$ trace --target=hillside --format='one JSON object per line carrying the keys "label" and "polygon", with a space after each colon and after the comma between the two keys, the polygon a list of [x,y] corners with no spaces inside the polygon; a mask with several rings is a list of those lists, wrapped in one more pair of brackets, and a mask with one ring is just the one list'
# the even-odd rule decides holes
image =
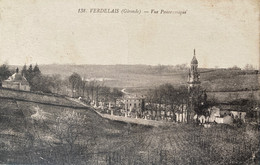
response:
{"label": "hillside", "polygon": [[[238,128],[234,128],[226,126],[216,125],[209,129],[198,126],[176,124],[169,127],[154,128],[111,121],[100,117],[95,111],[89,107],[82,107],[65,98],[41,94],[39,98],[33,93],[28,93],[13,91],[9,94],[8,90],[1,90],[0,105],[0,163],[3,164],[131,164],[167,164],[227,164],[225,163],[235,164],[243,162],[247,164],[251,164],[256,160],[252,159],[252,153],[257,155],[259,142],[257,137],[259,136],[259,131],[253,126]],[[37,103],[31,100],[32,96],[36,99]],[[69,108],[70,104],[75,104]]]}
{"label": "hillside", "polygon": [[[39,163],[43,164],[50,163],[36,155],[40,153],[43,158],[49,157],[51,155],[46,155],[46,151],[52,150],[56,154],[55,157],[57,162],[51,162],[57,164],[68,161],[66,159],[75,161],[74,158],[69,157],[69,153],[63,153],[63,151],[78,152],[79,148],[78,144],[83,141],[85,141],[83,147],[91,147],[94,143],[96,138],[118,134],[122,128],[124,124],[111,122],[111,121],[101,118],[96,112],[89,108],[81,106],[65,98],[43,95],[38,96],[33,93],[4,90],[1,90],[0,105],[0,139],[1,143],[0,156],[0,163],[7,163],[32,164]],[[89,144],[85,144],[87,139]],[[89,151],[93,152],[91,148]]]}

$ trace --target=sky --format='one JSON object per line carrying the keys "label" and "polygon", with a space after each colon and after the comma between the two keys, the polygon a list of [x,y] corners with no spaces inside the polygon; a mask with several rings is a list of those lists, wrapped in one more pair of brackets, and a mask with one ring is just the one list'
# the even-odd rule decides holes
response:
{"label": "sky", "polygon": [[[190,63],[193,56],[193,49],[196,49],[196,56],[199,62],[199,67],[231,67],[235,65],[243,67],[247,64],[251,64],[258,69],[259,65],[259,5],[257,0],[239,0],[241,1],[229,0],[210,1],[204,0],[141,0],[119,0],[115,1],[109,0],[76,0],[72,1],[56,0],[27,0],[23,1],[15,0],[11,1],[5,0],[0,0],[0,64],[5,63],[12,65],[35,64],[100,64],[104,65],[119,64],[175,65],[178,64]],[[119,9],[120,13],[90,13],[90,9]],[[141,10],[142,14],[131,13],[121,14],[122,9],[137,10]],[[160,14],[161,10],[187,12],[184,14]],[[78,13],[79,8],[86,9],[87,13]],[[158,10],[159,14],[151,13],[151,10]],[[148,10],[148,14],[143,12]]]}

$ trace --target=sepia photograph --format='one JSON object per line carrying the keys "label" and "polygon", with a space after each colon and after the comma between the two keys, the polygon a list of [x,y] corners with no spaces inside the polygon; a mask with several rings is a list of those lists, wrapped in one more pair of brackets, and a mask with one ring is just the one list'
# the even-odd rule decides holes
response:
{"label": "sepia photograph", "polygon": [[59,165],[155,165],[260,165],[260,35],[259,31],[260,13],[260,0],[137,0],[23,0],[0,0],[0,164]]}

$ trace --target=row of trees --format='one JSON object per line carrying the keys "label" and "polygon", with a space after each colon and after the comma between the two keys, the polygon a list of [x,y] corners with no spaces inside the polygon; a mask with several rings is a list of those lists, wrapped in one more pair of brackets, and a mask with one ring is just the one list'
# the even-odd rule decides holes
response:
{"label": "row of trees", "polygon": [[188,91],[187,87],[185,86],[180,86],[176,88],[172,85],[167,83],[167,84],[160,85],[160,86],[154,89],[150,89],[148,93],[147,92],[147,96],[146,100],[149,106],[148,109],[151,109],[159,111],[164,111],[166,110],[171,112],[175,115],[175,112],[179,111],[183,112],[186,109],[192,104],[195,112],[198,114],[204,114],[206,110],[208,105],[207,102],[207,97],[205,91],[204,91],[200,88],[199,87],[192,90],[193,91]]}
{"label": "row of trees", "polygon": [[77,73],[74,73],[68,78],[72,94],[75,97],[82,96],[80,97],[86,98],[89,100],[94,101],[97,103],[100,101],[105,101],[103,102],[112,101],[116,101],[116,99],[121,97],[124,95],[123,94],[120,90],[116,88],[112,88],[105,86],[103,81],[99,81],[93,80],[92,81],[86,80],[83,78]]}
{"label": "row of trees", "polygon": [[27,80],[31,85],[32,83],[32,81],[34,77],[41,76],[41,72],[37,64],[33,67],[31,63],[31,66],[30,64],[28,70],[26,65],[24,65],[22,70],[21,73]]}
{"label": "row of trees", "polygon": [[[56,93],[61,94],[70,95],[74,97],[78,97],[80,96],[84,98],[88,101],[93,101],[97,102],[102,101],[116,101],[116,99],[122,96],[122,92],[116,88],[110,88],[105,86],[103,82],[99,82],[94,80],[92,81],[87,81],[83,78],[77,73],[73,73],[72,75],[67,78],[63,79],[62,78],[61,76],[56,74],[52,75],[43,75],[40,70],[39,66],[37,64],[33,67],[31,64],[28,69],[26,65],[25,64],[22,70],[22,73],[28,81],[31,87],[32,92],[33,91],[38,91],[50,93]],[[66,89],[70,89],[71,92],[70,92]]]}
{"label": "row of trees", "polygon": [[158,111],[165,110],[166,110],[166,107],[171,107],[167,109],[170,110],[173,114],[181,107],[183,111],[184,105],[188,105],[188,92],[186,87],[184,86],[180,86],[179,88],[175,88],[170,84],[164,84],[154,89],[151,89],[148,91],[146,100],[149,106],[148,109],[154,109]]}
{"label": "row of trees", "polygon": [[[255,70],[258,68],[256,68],[251,64],[246,64],[243,69],[246,70]],[[242,69],[236,65],[234,65],[234,66],[229,68],[229,69],[240,70]]]}

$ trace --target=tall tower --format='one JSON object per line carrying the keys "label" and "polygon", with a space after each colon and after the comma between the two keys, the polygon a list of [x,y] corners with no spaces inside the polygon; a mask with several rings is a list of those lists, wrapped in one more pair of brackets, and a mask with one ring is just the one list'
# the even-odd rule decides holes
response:
{"label": "tall tower", "polygon": [[198,71],[198,60],[196,58],[196,53],[194,48],[194,53],[193,57],[191,61],[188,77],[188,87],[189,99],[188,104],[187,121],[188,123],[195,114],[195,104],[199,93],[200,81],[200,75]]}
{"label": "tall tower", "polygon": [[200,76],[198,72],[198,62],[196,58],[196,53],[194,48],[194,55],[191,61],[188,77],[188,87],[189,93],[195,88],[199,86],[200,86]]}

